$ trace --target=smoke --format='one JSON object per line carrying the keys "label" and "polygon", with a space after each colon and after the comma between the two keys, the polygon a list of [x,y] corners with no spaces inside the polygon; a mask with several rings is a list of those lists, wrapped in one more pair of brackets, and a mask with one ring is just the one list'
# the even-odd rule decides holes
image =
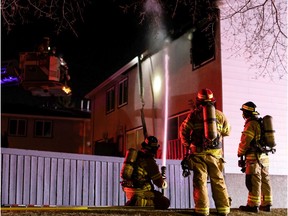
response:
{"label": "smoke", "polygon": [[144,4],[144,8],[147,13],[151,13],[155,17],[159,15],[161,18],[162,12],[162,8],[159,2],[160,1],[154,0],[147,0]]}
{"label": "smoke", "polygon": [[148,46],[150,51],[154,51],[162,48],[165,40],[167,37],[167,32],[166,27],[164,23],[163,8],[159,0],[146,0],[143,6],[144,10],[144,13],[146,13],[146,17],[148,18],[149,30]]}

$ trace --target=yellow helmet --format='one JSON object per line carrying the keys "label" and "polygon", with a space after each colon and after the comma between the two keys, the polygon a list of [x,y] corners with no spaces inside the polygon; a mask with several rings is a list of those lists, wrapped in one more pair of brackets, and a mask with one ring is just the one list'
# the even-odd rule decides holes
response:
{"label": "yellow helmet", "polygon": [[246,113],[248,113],[253,115],[257,115],[261,114],[256,111],[256,107],[257,107],[253,102],[249,101],[249,102],[244,103],[240,109],[242,111]]}

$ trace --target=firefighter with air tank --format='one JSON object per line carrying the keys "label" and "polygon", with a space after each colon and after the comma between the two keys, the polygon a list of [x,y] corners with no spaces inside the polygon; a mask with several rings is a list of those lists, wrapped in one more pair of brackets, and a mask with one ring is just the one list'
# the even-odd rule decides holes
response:
{"label": "firefighter with air tank", "polygon": [[268,153],[270,152],[274,153],[275,151],[274,147],[276,146],[274,139],[274,132],[272,124],[272,116],[267,115],[262,118],[257,117],[260,115],[256,110],[256,105],[250,101],[245,103],[244,103],[240,109],[242,111],[242,115],[245,121],[244,129],[242,132],[237,155],[241,158],[239,161],[239,166],[242,167],[242,172],[245,172],[245,181],[248,192],[247,204],[239,207],[240,210],[248,212],[259,212],[259,209],[263,211],[269,212],[272,205],[272,191],[269,173],[269,160]]}
{"label": "firefighter with air tank", "polygon": [[215,108],[215,103],[216,101],[211,90],[207,88],[199,90],[196,99],[196,106],[188,115],[181,125],[179,133],[182,144],[189,149],[189,153],[184,159],[181,164],[183,169],[183,177],[188,176],[191,169],[193,172],[193,196],[195,204],[195,215],[199,215],[204,216],[209,215],[209,200],[207,186],[207,180],[210,179],[213,196],[218,215],[225,216],[229,214],[230,210],[230,204],[231,200],[229,196],[223,174],[224,162],[222,148],[223,141],[222,138],[229,135],[231,128],[224,114]]}
{"label": "firefighter with air tank", "polygon": [[168,186],[164,176],[160,172],[157,164],[155,159],[159,146],[158,139],[153,136],[148,136],[141,145],[142,149],[138,151],[135,149],[131,148],[127,151],[121,171],[121,177],[122,179],[121,184],[124,192],[125,192],[127,200],[125,206],[150,206],[156,209],[168,209],[170,205],[170,200],[161,193],[160,191],[156,190],[155,186],[161,189],[165,189]]}

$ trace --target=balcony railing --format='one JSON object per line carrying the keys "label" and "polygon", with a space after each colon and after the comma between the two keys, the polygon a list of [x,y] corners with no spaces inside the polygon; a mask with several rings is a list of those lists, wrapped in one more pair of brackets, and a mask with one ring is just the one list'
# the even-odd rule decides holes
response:
{"label": "balcony railing", "polygon": [[168,141],[167,155],[167,159],[173,159],[182,160],[185,155],[187,151],[187,149],[180,143],[180,139],[175,139],[177,140],[172,140]]}

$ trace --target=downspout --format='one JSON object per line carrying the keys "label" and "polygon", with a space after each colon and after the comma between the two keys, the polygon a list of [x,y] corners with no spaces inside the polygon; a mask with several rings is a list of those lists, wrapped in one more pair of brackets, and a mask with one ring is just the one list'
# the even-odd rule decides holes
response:
{"label": "downspout", "polygon": [[143,132],[144,138],[148,137],[148,133],[145,120],[144,111],[145,102],[144,101],[144,95],[143,78],[141,62],[141,58],[142,57],[138,56],[138,62],[139,78],[139,89],[141,102],[142,106],[140,111],[141,113],[141,119],[143,130]]}
{"label": "downspout", "polygon": [[150,60],[151,70],[149,78],[150,78],[150,85],[152,97],[152,123],[153,121],[152,125],[153,129],[152,130],[154,135],[155,133],[155,121],[156,117],[155,108],[155,103],[154,92],[153,85],[152,74],[154,71],[152,59],[153,58],[149,57]]}

